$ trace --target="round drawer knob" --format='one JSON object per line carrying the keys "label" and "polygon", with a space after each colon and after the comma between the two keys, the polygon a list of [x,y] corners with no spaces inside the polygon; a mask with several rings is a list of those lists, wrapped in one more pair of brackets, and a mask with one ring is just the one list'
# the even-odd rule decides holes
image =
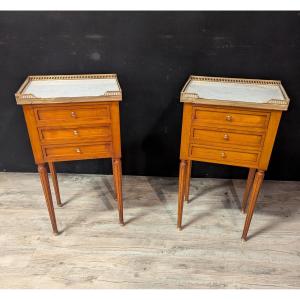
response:
{"label": "round drawer knob", "polygon": [[76,118],[76,114],[73,110],[71,113],[71,117]]}
{"label": "round drawer knob", "polygon": [[224,140],[229,140],[229,135],[228,134],[224,134]]}
{"label": "round drawer knob", "polygon": [[77,153],[81,153],[81,152],[80,148],[76,148],[75,150]]}
{"label": "round drawer knob", "polygon": [[226,118],[227,121],[232,121],[232,116],[231,115],[227,115]]}
{"label": "round drawer knob", "polygon": [[221,152],[221,156],[222,158],[226,158],[226,153],[225,152]]}
{"label": "round drawer knob", "polygon": [[73,132],[75,136],[78,136],[79,132],[76,130],[73,131]]}

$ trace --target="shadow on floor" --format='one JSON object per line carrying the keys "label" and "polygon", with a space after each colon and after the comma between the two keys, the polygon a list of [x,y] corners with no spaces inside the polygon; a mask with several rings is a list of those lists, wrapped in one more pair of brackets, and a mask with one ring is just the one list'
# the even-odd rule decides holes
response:
{"label": "shadow on floor", "polygon": [[[178,178],[148,177],[143,182],[146,190],[141,195],[142,188],[130,189],[130,196],[128,195],[124,204],[125,224],[133,223],[151,213],[151,210],[147,210],[147,207],[162,206],[176,227],[177,209],[174,210],[174,205],[169,205],[170,201],[177,201]],[[262,187],[263,191],[259,197],[253,219],[267,215],[275,216],[266,224],[252,233],[250,226],[248,239],[275,229],[283,222],[287,222],[298,216],[300,205],[300,192],[298,187],[292,183],[278,183],[275,185],[271,182],[267,183]],[[234,180],[216,180],[215,184],[210,182],[209,186],[197,187],[198,179],[194,178],[191,183],[191,194],[189,204],[185,203],[185,208],[195,201],[199,200],[204,201],[206,195],[209,202],[210,193],[219,190],[224,190],[224,198],[221,194],[221,202],[224,208],[229,210],[234,209],[241,210],[241,206],[242,194],[245,182],[234,184]],[[116,206],[112,178],[108,177],[103,177],[99,184],[92,187],[97,191],[99,199],[103,202],[107,210],[115,210]],[[209,216],[213,217],[214,211],[221,207],[213,205],[206,212],[202,212],[191,219],[182,226],[185,228],[197,222],[203,218]],[[146,208],[136,213],[136,215],[126,218],[126,209],[134,207]],[[65,206],[73,201],[83,193],[78,191],[62,204]],[[82,222],[86,222],[86,216],[82,216],[77,218],[75,223]],[[244,220],[246,216],[241,213],[241,219]],[[70,223],[64,230],[72,226]],[[235,222],[235,217],[231,222]],[[189,212],[187,210],[184,214]]]}
{"label": "shadow on floor", "polygon": [[[298,212],[300,207],[300,193],[296,188],[293,193],[293,188],[283,191],[283,194],[275,193],[276,186],[272,190],[263,187],[262,186],[263,191],[259,197],[253,218],[265,215],[272,215],[277,217],[253,233],[251,233],[251,225],[249,232],[248,239],[260,234],[274,229],[284,222],[291,220],[298,216]],[[224,193],[224,197],[221,201],[225,209],[236,209],[241,211],[241,205],[243,189],[245,185],[246,181],[241,185],[242,189],[242,193],[238,193],[233,181],[234,180],[226,180],[220,183],[218,179],[215,185],[203,188],[194,193],[190,197],[189,204],[185,203],[186,206],[195,201],[200,197],[207,195],[211,192],[220,189],[228,187],[227,191]],[[168,188],[171,193],[177,192],[178,187],[177,178],[168,178],[164,179],[152,177],[149,177],[148,181],[161,203],[167,203],[167,194],[165,191],[165,186],[162,180],[166,180],[168,186],[169,184],[173,188]],[[204,217],[211,215],[212,217],[215,207],[211,207],[207,212],[199,214],[183,225],[183,229],[195,223]],[[244,221],[246,214],[241,214],[241,217]],[[194,191],[199,188],[194,187]],[[176,182],[171,183],[174,179]],[[295,209],[290,209],[291,206]]]}

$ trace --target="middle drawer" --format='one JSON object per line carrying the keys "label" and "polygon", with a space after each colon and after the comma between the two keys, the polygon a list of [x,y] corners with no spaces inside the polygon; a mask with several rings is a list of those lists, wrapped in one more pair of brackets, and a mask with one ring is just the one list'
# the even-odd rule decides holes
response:
{"label": "middle drawer", "polygon": [[112,139],[111,129],[111,125],[102,125],[100,126],[78,126],[56,127],[40,127],[38,128],[40,139],[42,144],[46,144],[67,143],[81,142],[92,141],[111,141]]}
{"label": "middle drawer", "polygon": [[215,129],[206,128],[192,127],[191,137],[192,143],[198,144],[219,145],[217,144],[224,145],[229,145],[245,148],[261,149],[263,145],[264,139],[264,133],[259,133],[261,132],[255,133],[242,131],[236,131],[225,129],[213,130]]}

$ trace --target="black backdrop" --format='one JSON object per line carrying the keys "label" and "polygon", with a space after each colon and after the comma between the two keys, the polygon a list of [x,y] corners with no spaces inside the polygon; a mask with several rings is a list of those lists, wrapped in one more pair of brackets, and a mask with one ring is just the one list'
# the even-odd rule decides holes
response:
{"label": "black backdrop", "polygon": [[[281,79],[291,99],[290,110],[283,115],[267,175],[268,179],[296,180],[300,179],[300,85],[300,12],[0,12],[0,171],[36,171],[21,107],[16,106],[14,94],[28,74],[117,73],[123,90],[123,102],[121,102],[121,125],[123,168],[123,173],[133,175],[177,176],[178,170],[182,108],[179,99],[180,90],[190,74],[257,78],[268,79]],[[109,160],[91,160],[56,164],[59,172],[111,173],[111,165]],[[193,172],[193,176],[234,178],[245,177],[247,171],[243,169],[202,163],[196,163]]]}

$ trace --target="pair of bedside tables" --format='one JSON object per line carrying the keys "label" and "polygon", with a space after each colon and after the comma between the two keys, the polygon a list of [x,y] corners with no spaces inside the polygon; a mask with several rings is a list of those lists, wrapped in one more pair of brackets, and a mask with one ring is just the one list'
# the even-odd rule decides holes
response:
{"label": "pair of bedside tables", "polygon": [[[242,238],[246,239],[257,199],[270,158],[282,111],[287,110],[289,99],[279,81],[211,77],[191,76],[181,92],[181,100],[184,104],[181,139],[178,203],[178,218],[177,227],[181,230],[184,199],[188,200],[192,161],[199,161],[231,165],[249,168],[249,173],[243,199],[242,210],[247,212]],[[16,93],[17,104],[22,105],[28,130],[35,161],[37,165],[54,234],[58,232],[46,165],[48,163],[54,187],[57,203],[61,207],[58,183],[54,163],[62,161],[104,158],[112,158],[113,173],[116,196],[118,203],[119,221],[123,226],[122,178],[119,103],[122,99],[122,93],[116,74],[93,74],[85,75],[29,76]]]}

